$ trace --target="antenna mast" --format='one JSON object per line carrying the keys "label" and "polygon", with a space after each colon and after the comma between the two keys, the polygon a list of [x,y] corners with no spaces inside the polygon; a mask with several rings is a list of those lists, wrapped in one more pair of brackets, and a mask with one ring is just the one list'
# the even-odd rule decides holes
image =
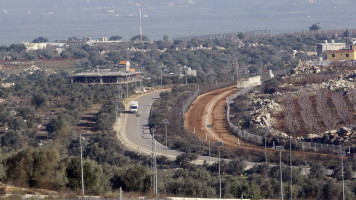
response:
{"label": "antenna mast", "polygon": [[139,10],[140,24],[140,40],[142,43],[142,15],[141,12],[142,14],[141,9],[141,0],[139,0]]}

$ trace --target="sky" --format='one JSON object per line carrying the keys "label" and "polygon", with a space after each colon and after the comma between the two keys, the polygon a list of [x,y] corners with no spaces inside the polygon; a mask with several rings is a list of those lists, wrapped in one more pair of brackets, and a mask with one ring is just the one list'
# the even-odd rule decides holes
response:
{"label": "sky", "polygon": [[[319,23],[322,29],[337,29],[356,28],[356,8],[351,0],[217,0],[142,0],[142,22],[143,34],[147,36],[152,40],[161,40],[164,34],[171,38],[181,36],[203,35],[207,34],[239,32],[268,29],[274,33],[289,32],[305,30],[313,23]],[[122,36],[124,40],[128,40],[139,33],[139,8],[138,0],[18,0],[0,0],[0,45],[7,45],[24,41],[30,41],[42,35],[52,41],[74,36],[79,38],[90,37],[94,39],[101,37],[116,35]]]}

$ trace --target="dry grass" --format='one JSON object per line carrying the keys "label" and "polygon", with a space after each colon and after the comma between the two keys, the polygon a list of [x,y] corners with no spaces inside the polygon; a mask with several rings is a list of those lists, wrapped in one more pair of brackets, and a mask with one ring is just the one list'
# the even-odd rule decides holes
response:
{"label": "dry grass", "polygon": [[[295,113],[299,122],[300,122],[300,126],[299,130],[293,137],[303,136],[304,137],[308,134],[310,133],[305,126],[305,124],[300,114],[300,107],[297,102],[298,102],[298,99],[294,99],[294,104],[296,108],[297,113]],[[285,133],[288,133],[288,130],[284,122],[284,116],[282,112],[278,113],[277,113],[272,116],[275,120],[274,128]],[[334,116],[338,123],[334,129],[337,129],[343,126],[347,126],[347,124],[343,122],[342,121],[338,115],[337,116],[335,105],[332,103],[331,98],[329,93],[328,95],[328,107],[331,112],[332,112],[332,116]],[[322,131],[326,131],[327,130],[322,120],[318,117],[317,112],[317,108],[316,104],[315,95],[311,95],[312,108],[311,112],[316,119],[318,119],[318,125],[320,125]],[[353,106],[346,96],[345,95],[344,99],[347,104],[348,108],[348,109],[352,114],[353,112],[352,118],[351,120],[346,123],[352,123],[356,121],[356,116],[354,115],[355,113]],[[280,101],[277,103],[284,104],[285,104],[284,101]]]}
{"label": "dry grass", "polygon": [[42,189],[26,188],[17,187],[9,185],[2,183],[0,183],[0,193],[1,195],[8,194],[13,194],[22,195],[26,194],[39,195],[45,195],[54,196],[58,196],[58,193],[54,191]]}

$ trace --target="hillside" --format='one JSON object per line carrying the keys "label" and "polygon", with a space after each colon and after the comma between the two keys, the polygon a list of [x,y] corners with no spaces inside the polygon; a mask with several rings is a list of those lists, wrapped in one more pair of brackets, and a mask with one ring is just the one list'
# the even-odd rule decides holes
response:
{"label": "hillside", "polygon": [[237,116],[231,120],[246,130],[251,130],[263,134],[263,130],[267,130],[272,136],[284,138],[292,137],[301,141],[311,141],[325,144],[346,145],[354,146],[356,139],[356,132],[354,128],[356,117],[355,107],[356,107],[355,73],[356,65],[347,63],[334,63],[330,66],[315,66],[301,63],[298,67],[291,71],[288,75],[282,76],[278,76],[265,82],[246,97],[240,97],[234,101],[243,103],[232,105],[233,116]]}

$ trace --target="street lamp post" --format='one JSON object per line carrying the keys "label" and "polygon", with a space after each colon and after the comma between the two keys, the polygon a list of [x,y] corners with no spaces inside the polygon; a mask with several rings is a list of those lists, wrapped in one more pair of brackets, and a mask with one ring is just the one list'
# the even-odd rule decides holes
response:
{"label": "street lamp post", "polygon": [[169,121],[166,119],[164,119],[163,122],[165,125],[165,132],[166,138],[165,141],[167,150],[168,149],[168,145],[167,134],[167,124],[169,124]]}
{"label": "street lamp post", "polygon": [[339,151],[338,154],[341,158],[342,164],[342,170],[341,168],[342,174],[342,181],[343,195],[343,200],[345,200],[344,184],[344,176],[343,161],[343,157],[347,155],[346,154],[344,151]]}
{"label": "street lamp post", "polygon": [[281,199],[283,200],[283,187],[282,174],[281,159],[281,152],[284,151],[284,147],[282,146],[276,146],[276,150],[280,152],[280,177],[281,191]]}
{"label": "street lamp post", "polygon": [[[208,129],[209,143],[209,164],[211,161],[211,143],[210,136],[210,132]],[[212,128],[212,125],[207,125],[207,128],[210,129]]]}
{"label": "street lamp post", "polygon": [[219,148],[218,149],[218,153],[219,161],[218,160],[219,164],[219,188],[220,190],[219,195],[220,200],[221,198],[221,171],[220,167],[221,169],[220,154],[220,147],[224,146],[223,145],[223,143],[221,142],[217,142],[215,143],[215,147]]}

